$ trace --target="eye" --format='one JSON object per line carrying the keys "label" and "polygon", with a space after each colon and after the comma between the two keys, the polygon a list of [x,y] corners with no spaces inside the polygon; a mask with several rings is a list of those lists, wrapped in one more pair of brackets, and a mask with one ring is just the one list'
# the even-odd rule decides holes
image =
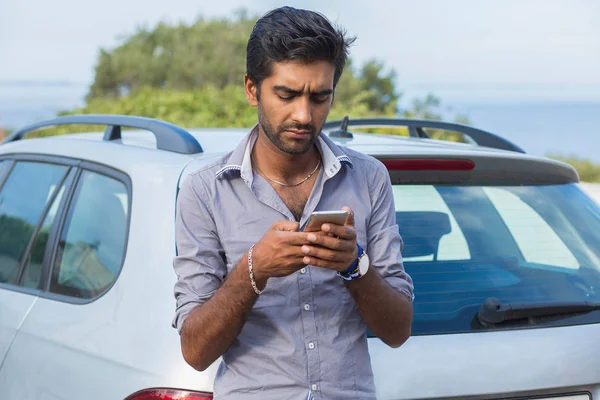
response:
{"label": "eye", "polygon": [[279,99],[285,102],[289,102],[294,99],[294,96],[284,96],[278,95]]}
{"label": "eye", "polygon": [[329,96],[327,95],[325,96],[314,96],[312,97],[312,101],[317,104],[322,104],[326,102],[328,100]]}

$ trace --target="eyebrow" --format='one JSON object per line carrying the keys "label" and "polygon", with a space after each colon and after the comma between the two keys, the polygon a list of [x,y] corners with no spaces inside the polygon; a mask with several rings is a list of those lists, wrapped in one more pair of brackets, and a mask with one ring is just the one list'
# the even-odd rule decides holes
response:
{"label": "eyebrow", "polygon": [[[302,91],[293,89],[289,87],[283,85],[273,86],[273,91],[281,91],[289,94],[298,95],[302,93]],[[312,95],[323,96],[329,95],[333,93],[333,89],[325,89],[327,90],[323,90],[309,93]]]}

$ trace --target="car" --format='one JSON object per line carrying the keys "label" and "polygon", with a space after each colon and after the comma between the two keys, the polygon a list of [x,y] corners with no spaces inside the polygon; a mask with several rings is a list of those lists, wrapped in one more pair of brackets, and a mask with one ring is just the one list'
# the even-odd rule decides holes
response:
{"label": "car", "polygon": [[[338,144],[376,157],[387,167],[392,182],[404,264],[415,285],[413,334],[401,348],[391,349],[370,332],[368,340],[378,399],[561,399],[578,400],[600,398],[600,207],[581,189],[576,171],[568,164],[528,154],[503,137],[468,126],[440,121],[396,119],[348,119],[327,122],[322,131]],[[234,148],[248,129],[185,129],[161,120],[123,115],[71,115],[37,123],[13,133],[0,146],[0,398],[25,400],[92,399],[210,399],[218,361],[201,373],[184,362],[177,331],[171,327],[175,305],[173,288],[176,278],[171,264],[176,251],[174,225],[178,188],[192,172],[214,162]],[[74,124],[107,126],[104,132],[72,134],[22,140],[27,134],[42,128]],[[431,139],[434,132],[460,133],[467,143]],[[361,132],[371,129],[405,129],[409,137]]]}

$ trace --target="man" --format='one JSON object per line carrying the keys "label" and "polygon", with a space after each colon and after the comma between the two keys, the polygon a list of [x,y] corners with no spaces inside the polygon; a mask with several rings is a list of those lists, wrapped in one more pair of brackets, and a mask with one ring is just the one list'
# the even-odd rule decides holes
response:
{"label": "man", "polygon": [[[179,191],[176,224],[177,256],[173,262],[178,278],[175,289],[177,308],[174,323],[180,333],[183,356],[190,365],[202,371],[223,355],[215,383],[215,399],[373,399],[375,391],[366,338],[367,326],[390,347],[398,347],[409,338],[412,319],[412,281],[404,271],[400,253],[401,247],[389,175],[381,162],[360,153],[339,147],[320,132],[333,102],[335,88],[346,61],[350,41],[323,16],[313,12],[285,7],[270,12],[256,22],[247,47],[247,72],[244,81],[248,103],[258,108],[258,124],[234,151],[212,165],[193,173]],[[310,233],[301,230],[314,210],[339,210],[344,206],[351,213],[346,225],[323,224],[321,231]]]}

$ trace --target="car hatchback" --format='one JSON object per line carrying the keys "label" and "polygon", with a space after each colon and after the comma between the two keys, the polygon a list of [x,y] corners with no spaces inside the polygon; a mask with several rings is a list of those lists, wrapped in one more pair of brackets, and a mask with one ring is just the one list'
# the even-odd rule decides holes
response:
{"label": "car hatchback", "polygon": [[[404,264],[415,285],[413,336],[401,348],[391,349],[370,334],[369,345],[378,399],[600,399],[600,207],[581,190],[575,170],[566,164],[525,154],[519,147],[491,133],[462,125],[431,121],[388,119],[345,120],[327,123],[323,131],[337,143],[376,157],[386,165],[392,182]],[[27,127],[7,138],[0,148],[0,399],[210,399],[217,363],[200,373],[183,362],[177,331],[171,327],[174,309],[172,260],[175,254],[174,219],[178,187],[189,174],[232,150],[247,131],[238,129],[184,129],[162,121],[130,116],[85,115],[63,117]],[[106,125],[106,132],[21,140],[25,134],[49,126],[68,124]],[[357,133],[363,128],[403,127],[410,137]],[[470,143],[456,143],[431,139],[432,133],[442,131],[461,134]]]}

